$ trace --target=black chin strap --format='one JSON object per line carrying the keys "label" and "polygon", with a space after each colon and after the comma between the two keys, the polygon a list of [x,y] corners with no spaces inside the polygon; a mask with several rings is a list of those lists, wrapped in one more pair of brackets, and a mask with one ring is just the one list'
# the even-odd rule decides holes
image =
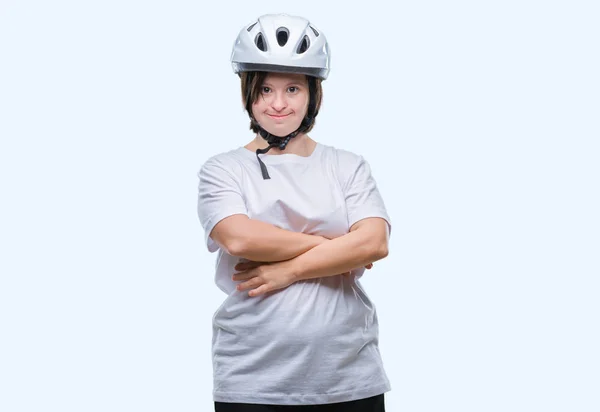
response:
{"label": "black chin strap", "polygon": [[266,166],[259,156],[259,154],[266,154],[271,148],[276,147],[283,151],[291,139],[296,136],[302,131],[306,130],[313,120],[308,116],[303,119],[301,124],[297,130],[283,137],[278,136],[271,134],[264,129],[257,123],[255,122],[256,127],[259,129],[259,133],[270,145],[266,148],[256,150],[256,155],[261,168],[262,175],[264,180],[270,179]]}

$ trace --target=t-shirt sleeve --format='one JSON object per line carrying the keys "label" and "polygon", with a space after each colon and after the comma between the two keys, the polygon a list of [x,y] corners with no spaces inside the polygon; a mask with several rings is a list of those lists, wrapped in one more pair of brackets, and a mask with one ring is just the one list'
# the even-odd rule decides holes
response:
{"label": "t-shirt sleeve", "polygon": [[344,188],[345,199],[348,212],[349,227],[361,220],[366,218],[375,217],[383,218],[388,224],[388,232],[391,237],[391,220],[388,214],[383,200],[371,171],[370,164],[361,156],[355,155],[351,157],[345,156],[347,163],[339,166],[347,168],[344,172],[347,179]]}
{"label": "t-shirt sleeve", "polygon": [[209,236],[215,225],[226,217],[237,214],[242,214],[249,215],[240,186],[231,167],[215,158],[212,158],[203,164],[198,173],[198,214],[200,221],[205,233],[205,242],[210,253],[219,250],[219,245]]}

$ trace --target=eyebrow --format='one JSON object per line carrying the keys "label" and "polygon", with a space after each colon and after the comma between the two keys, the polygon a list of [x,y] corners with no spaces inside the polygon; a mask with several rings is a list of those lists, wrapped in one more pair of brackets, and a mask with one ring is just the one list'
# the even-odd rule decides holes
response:
{"label": "eyebrow", "polygon": [[[286,86],[294,85],[295,86],[304,86],[304,83],[300,82],[299,82],[293,81],[295,82],[290,82],[285,85]],[[268,82],[263,82],[264,87],[265,86],[269,86],[273,87],[273,84],[272,84]]]}

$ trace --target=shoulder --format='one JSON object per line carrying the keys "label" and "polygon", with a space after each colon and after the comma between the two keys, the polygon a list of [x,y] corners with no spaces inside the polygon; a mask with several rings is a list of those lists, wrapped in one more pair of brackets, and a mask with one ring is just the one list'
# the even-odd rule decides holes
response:
{"label": "shoulder", "polygon": [[236,174],[236,172],[240,170],[240,162],[239,149],[233,149],[228,151],[218,153],[209,157],[201,164],[200,168],[199,173],[207,172],[208,171],[217,169],[221,169],[225,170],[231,174]]}
{"label": "shoulder", "polygon": [[348,150],[328,145],[323,145],[324,149],[324,156],[323,160],[332,166],[343,190],[346,190],[354,179],[356,174],[365,167],[366,161],[363,156]]}
{"label": "shoulder", "polygon": [[219,153],[211,156],[202,163],[197,173],[197,177],[199,180],[199,186],[208,191],[215,187],[230,188],[237,190],[241,190],[240,183],[244,174],[242,165],[242,161],[238,150],[235,149]]}
{"label": "shoulder", "polygon": [[336,166],[344,169],[350,167],[355,167],[360,163],[364,161],[364,158],[360,155],[351,151],[333,146],[329,145],[322,144],[325,153],[328,161],[333,161]]}

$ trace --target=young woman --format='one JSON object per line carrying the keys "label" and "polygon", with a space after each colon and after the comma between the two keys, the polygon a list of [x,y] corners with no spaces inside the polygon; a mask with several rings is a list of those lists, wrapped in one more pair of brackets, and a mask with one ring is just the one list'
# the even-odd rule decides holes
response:
{"label": "young woman", "polygon": [[325,36],[304,18],[282,15],[264,15],[241,30],[235,43],[231,59],[234,70],[241,78],[242,96],[255,137],[247,145],[210,157],[199,170],[198,211],[209,252],[218,251],[215,282],[228,296],[213,316],[213,345],[214,399],[216,411],[297,411],[384,412],[384,392],[391,390],[378,347],[378,324],[376,310],[358,280],[374,261],[387,257],[391,223],[368,163],[362,156],[314,141],[306,134],[313,128],[321,103],[321,83],[329,74],[329,49]]}

